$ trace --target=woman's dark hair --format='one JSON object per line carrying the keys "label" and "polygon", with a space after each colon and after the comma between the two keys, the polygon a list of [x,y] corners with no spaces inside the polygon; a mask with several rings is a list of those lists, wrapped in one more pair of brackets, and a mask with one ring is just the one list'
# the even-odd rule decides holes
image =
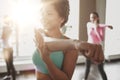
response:
{"label": "woman's dark hair", "polygon": [[56,10],[61,17],[64,18],[64,21],[61,25],[61,27],[65,25],[64,24],[68,21],[69,12],[70,10],[69,5],[69,1],[67,0],[40,0],[43,2],[50,2],[54,5]]}
{"label": "woman's dark hair", "polygon": [[[97,16],[99,18],[99,14],[97,12],[93,12],[90,14],[93,14]],[[100,21],[98,18],[97,23],[100,23]]]}

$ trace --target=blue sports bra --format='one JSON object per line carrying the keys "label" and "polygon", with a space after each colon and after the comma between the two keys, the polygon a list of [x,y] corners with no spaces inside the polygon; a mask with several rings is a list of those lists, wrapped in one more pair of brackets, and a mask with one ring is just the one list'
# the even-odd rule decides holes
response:
{"label": "blue sports bra", "polygon": [[[35,49],[35,51],[32,58],[33,62],[34,63],[37,70],[37,71],[41,72],[45,74],[48,74],[48,71],[46,66],[44,62],[41,58],[40,54],[37,49],[36,51]],[[54,64],[60,69],[62,68],[63,61],[64,57],[63,51],[54,51],[56,52],[52,52],[50,55],[50,57]]]}

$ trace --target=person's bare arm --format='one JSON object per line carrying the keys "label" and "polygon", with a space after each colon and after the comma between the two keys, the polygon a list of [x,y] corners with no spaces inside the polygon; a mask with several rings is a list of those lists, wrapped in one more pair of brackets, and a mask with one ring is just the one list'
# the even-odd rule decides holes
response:
{"label": "person's bare arm", "polygon": [[41,55],[43,60],[45,63],[48,70],[49,74],[52,79],[53,80],[71,80],[73,73],[76,63],[76,62],[78,55],[76,50],[69,50],[64,52],[64,58],[63,65],[61,70],[55,66],[55,65],[52,61],[49,56],[50,51],[48,50],[46,46],[44,46],[41,50],[41,54],[43,55]]}
{"label": "person's bare arm", "polygon": [[[47,46],[47,47],[49,50],[50,51],[66,50],[71,50],[71,49],[80,51],[84,51],[87,53],[83,54],[83,55],[90,59],[94,62],[96,63],[100,63],[103,62],[104,58],[104,57],[101,45],[91,44],[84,41],[75,40],[63,39],[57,39],[48,37],[44,38],[42,36],[39,31],[37,31],[35,36],[36,40],[36,44],[38,45],[38,49],[42,49],[44,47],[42,46]],[[99,56],[100,55],[102,56]]]}
{"label": "person's bare arm", "polygon": [[[45,45],[46,45],[50,51],[54,51],[63,50],[71,49],[75,49],[74,43],[72,39],[67,40],[69,39],[60,39],[54,38],[43,36],[42,35],[40,32],[41,31],[36,30],[35,33],[35,38],[36,42],[35,40],[36,44],[36,45],[40,45],[42,48],[44,44]],[[59,46],[58,47],[58,45],[59,45]]]}
{"label": "person's bare arm", "polygon": [[54,78],[53,80],[71,80],[73,74],[76,64],[77,58],[78,56],[77,51],[73,50],[71,50],[67,51],[64,55],[64,60],[63,64],[62,71],[60,69],[60,72],[54,73],[52,70],[51,76],[55,77]]}

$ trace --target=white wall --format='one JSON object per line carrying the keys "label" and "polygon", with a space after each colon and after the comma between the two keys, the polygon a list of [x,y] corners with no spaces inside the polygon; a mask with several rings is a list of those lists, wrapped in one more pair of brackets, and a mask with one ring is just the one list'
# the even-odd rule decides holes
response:
{"label": "white wall", "polygon": [[10,11],[11,7],[11,4],[9,0],[0,0],[0,23],[3,16],[4,15],[8,15]]}
{"label": "white wall", "polygon": [[120,19],[119,21],[120,17],[120,9],[119,11],[120,4],[120,0],[106,0],[106,24],[111,24],[113,26],[113,30],[111,30],[107,29],[106,31],[105,46],[105,52],[107,56],[110,55],[118,55],[116,56],[120,55]]}
{"label": "white wall", "polygon": [[79,5],[79,0],[69,0],[70,8],[70,13],[68,21],[66,25],[68,26],[66,33],[67,36],[73,39],[79,39],[79,9],[80,3]]}

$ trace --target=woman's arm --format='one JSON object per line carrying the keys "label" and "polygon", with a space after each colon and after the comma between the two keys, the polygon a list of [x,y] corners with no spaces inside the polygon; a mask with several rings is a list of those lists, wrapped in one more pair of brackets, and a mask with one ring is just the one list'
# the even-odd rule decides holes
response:
{"label": "woman's arm", "polygon": [[53,80],[71,80],[73,73],[76,63],[76,62],[78,55],[76,50],[71,50],[65,51],[64,55],[64,59],[63,63],[62,68],[61,70],[57,68],[50,58],[49,55],[45,55],[50,53],[50,51],[45,47],[43,47],[41,51],[42,57],[42,58],[44,61],[46,65],[49,72],[49,74],[52,79]]}
{"label": "woman's arm", "polygon": [[53,72],[53,71],[52,69],[51,76],[55,77],[54,78],[53,80],[71,80],[73,74],[76,64],[77,58],[78,56],[77,51],[73,50],[70,50],[66,52],[64,56],[64,60],[62,70],[59,70],[55,72],[57,73]]}
{"label": "woman's arm", "polygon": [[112,25],[100,24],[98,25],[101,27],[108,27],[109,29],[113,29],[113,26]]}
{"label": "woman's arm", "polygon": [[[83,54],[83,55],[90,59],[94,62],[96,63],[100,63],[103,62],[104,58],[104,57],[101,45],[92,44],[82,41],[76,40],[62,39],[58,39],[47,37],[46,38],[46,39],[42,37],[41,33],[38,31],[37,30],[35,35],[36,41],[37,46],[38,44],[38,49],[42,50],[41,49],[44,47],[42,46],[47,46],[47,47],[49,50],[50,51],[65,50],[71,50],[71,49],[80,51],[84,51],[87,53]],[[100,53],[101,56],[99,56]]]}
{"label": "woman's arm", "polygon": [[38,44],[41,49],[45,44],[47,46],[50,51],[55,51],[62,50],[75,49],[74,42],[74,40],[70,39],[60,39],[54,38],[43,36],[42,35],[38,30],[35,30],[35,42],[38,47]]}
{"label": "woman's arm", "polygon": [[44,57],[44,61],[46,65],[49,72],[49,74],[52,79],[53,80],[70,80],[66,74],[64,74],[66,73],[57,68],[53,62],[51,61],[50,57],[46,57],[45,59]]}

